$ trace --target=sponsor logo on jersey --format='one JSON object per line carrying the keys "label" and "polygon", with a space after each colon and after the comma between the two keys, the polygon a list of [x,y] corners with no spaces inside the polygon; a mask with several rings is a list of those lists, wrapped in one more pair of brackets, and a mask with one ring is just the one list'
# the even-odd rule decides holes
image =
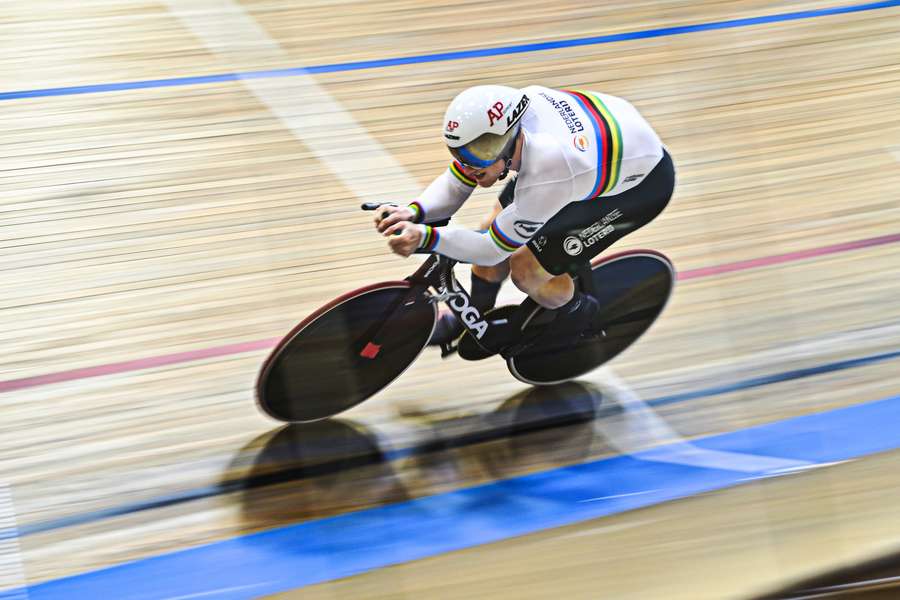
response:
{"label": "sponsor logo on jersey", "polygon": [[502,102],[498,101],[497,100],[487,112],[489,119],[489,125],[493,126],[496,121],[502,119],[504,110],[504,106]]}
{"label": "sponsor logo on jersey", "polygon": [[584,246],[581,240],[577,237],[573,236],[570,236],[565,239],[563,244],[563,248],[566,253],[571,256],[576,256],[580,254],[584,250]]}
{"label": "sponsor logo on jersey", "polygon": [[619,209],[614,209],[601,219],[579,233],[578,238],[584,247],[589,247],[601,240],[614,231],[615,227],[611,223],[623,216]]}
{"label": "sponsor logo on jersey", "polygon": [[557,111],[560,117],[562,118],[570,133],[574,134],[579,133],[584,131],[584,126],[570,104],[564,99],[557,100],[544,92],[540,92],[539,95],[552,105]]}
{"label": "sponsor logo on jersey", "polygon": [[583,241],[585,246],[590,246],[604,238],[615,230],[614,225],[608,225]]}
{"label": "sponsor logo on jersey", "polygon": [[641,174],[635,174],[623,179],[623,183],[628,183],[639,179],[645,176],[644,175],[643,173],[639,173]]}
{"label": "sponsor logo on jersey", "polygon": [[587,137],[583,134],[578,134],[573,137],[573,144],[575,148],[582,152],[586,152],[589,146],[589,141]]}
{"label": "sponsor logo on jersey", "polygon": [[533,241],[532,246],[538,253],[542,252],[548,241],[547,237],[542,235],[537,238],[537,239]]}
{"label": "sponsor logo on jersey", "polygon": [[514,223],[513,229],[521,238],[529,238],[536,233],[543,223],[544,222],[536,222],[524,220],[519,220]]}
{"label": "sponsor logo on jersey", "polygon": [[600,220],[594,223],[579,233],[579,237],[583,240],[587,239],[607,225],[620,218],[623,215],[619,209],[613,209]]}

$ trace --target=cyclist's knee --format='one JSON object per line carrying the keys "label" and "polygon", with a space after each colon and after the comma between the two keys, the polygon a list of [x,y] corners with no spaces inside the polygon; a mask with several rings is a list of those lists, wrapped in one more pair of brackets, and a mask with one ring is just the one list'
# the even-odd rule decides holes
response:
{"label": "cyclist's knee", "polygon": [[472,270],[475,275],[484,280],[489,282],[498,283],[503,281],[510,275],[510,265],[508,259],[492,266],[485,266],[473,265]]}
{"label": "cyclist's knee", "polygon": [[553,276],[544,270],[530,252],[526,251],[521,251],[513,254],[509,259],[511,279],[518,289],[525,293],[530,295],[535,292]]}

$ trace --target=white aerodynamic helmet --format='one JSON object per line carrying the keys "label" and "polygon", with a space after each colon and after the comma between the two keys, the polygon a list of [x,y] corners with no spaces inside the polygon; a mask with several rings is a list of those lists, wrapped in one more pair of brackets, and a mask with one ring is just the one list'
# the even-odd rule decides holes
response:
{"label": "white aerodynamic helmet", "polygon": [[482,85],[468,88],[455,97],[445,112],[443,135],[452,155],[464,165],[474,168],[486,168],[500,158],[509,159],[512,154],[521,119],[529,104],[529,98],[521,90],[510,87],[497,85]]}

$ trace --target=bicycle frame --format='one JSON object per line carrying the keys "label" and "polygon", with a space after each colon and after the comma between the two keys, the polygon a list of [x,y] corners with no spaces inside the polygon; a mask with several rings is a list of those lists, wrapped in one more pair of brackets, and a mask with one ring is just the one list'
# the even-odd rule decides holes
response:
{"label": "bicycle frame", "polygon": [[[541,307],[528,298],[521,305],[501,307],[485,315],[473,305],[470,293],[455,277],[454,268],[459,261],[423,250],[426,259],[403,281],[390,281],[361,288],[328,303],[302,321],[276,347],[263,364],[257,384],[257,396],[263,412],[284,421],[325,419],[360,403],[398,377],[422,351],[436,328],[437,303],[444,302],[469,334],[440,346],[445,357],[459,349],[454,344],[460,342],[464,360],[479,360],[495,354],[485,347],[496,333],[490,328],[517,326],[523,333],[522,344],[530,344],[527,331],[540,334],[547,321],[528,329]],[[586,337],[571,347],[554,347],[548,354],[536,347],[504,356],[511,373],[521,381],[536,385],[555,383],[582,375],[622,352],[649,327],[666,304],[675,276],[669,259],[651,251],[632,251],[598,260],[571,274],[580,288],[590,292],[596,269],[604,269],[610,281],[620,280],[624,286],[605,285],[597,290],[609,309],[601,337]],[[359,376],[341,378],[340,382],[328,382],[329,374],[318,365],[325,365],[338,375],[358,370]],[[628,307],[631,292],[648,283],[640,294],[640,306]],[[607,341],[606,326],[621,329]]]}
{"label": "bicycle frame", "polygon": [[[388,308],[373,331],[367,333],[364,337],[368,341],[358,354],[366,359],[376,356],[381,346],[382,335],[389,325],[391,315],[401,307],[419,301],[426,301],[431,303],[444,302],[475,339],[476,343],[484,337],[490,326],[488,322],[472,304],[470,294],[456,279],[453,269],[457,261],[433,253],[414,273],[405,279],[412,284],[409,291]],[[446,356],[455,351],[455,347],[448,343],[441,345],[442,355]],[[434,293],[428,290],[433,289]]]}

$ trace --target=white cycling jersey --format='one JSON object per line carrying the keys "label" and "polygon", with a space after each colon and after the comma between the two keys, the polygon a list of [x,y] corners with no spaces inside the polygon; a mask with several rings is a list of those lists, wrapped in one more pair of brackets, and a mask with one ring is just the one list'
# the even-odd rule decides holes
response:
{"label": "white cycling jersey", "polygon": [[[482,233],[454,226],[434,228],[422,224],[422,247],[461,261],[482,265],[496,265],[527,242],[542,225],[569,203],[617,195],[639,184],[663,157],[663,145],[654,130],[630,103],[618,97],[581,90],[557,90],[539,86],[529,86],[523,90],[531,102],[520,123],[524,141],[513,203],[502,210],[487,232]],[[436,221],[453,215],[471,194],[477,183],[466,177],[459,164],[454,162],[443,174],[434,180],[411,206],[418,220]]]}

